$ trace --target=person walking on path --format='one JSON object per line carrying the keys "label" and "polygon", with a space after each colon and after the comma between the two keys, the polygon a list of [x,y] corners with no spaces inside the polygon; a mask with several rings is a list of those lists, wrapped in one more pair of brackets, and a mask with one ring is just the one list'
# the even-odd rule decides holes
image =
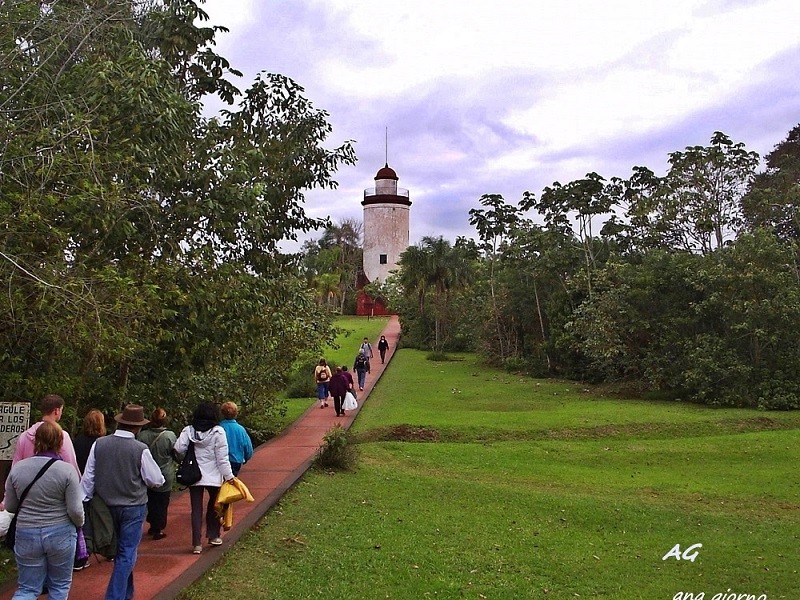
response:
{"label": "person walking on path", "polygon": [[331,371],[325,359],[321,358],[318,364],[315,368],[314,377],[317,388],[317,396],[320,404],[320,408],[324,408],[328,406],[327,399],[329,395],[329,382],[332,376]]}
{"label": "person walking on path", "polygon": [[[38,598],[46,585],[49,600],[67,600],[71,585],[77,538],[77,529],[84,524],[83,497],[78,476],[73,467],[60,459],[64,436],[61,427],[55,422],[43,422],[36,430],[34,441],[34,455],[19,461],[13,465],[5,483],[5,505],[7,510],[17,513],[16,539],[13,551],[18,570],[18,587],[13,600],[26,600]],[[27,488],[29,493],[22,497]]]}
{"label": "person walking on path", "polygon": [[[18,437],[12,461],[12,465],[23,459],[34,456],[35,434],[37,429],[45,422],[58,423],[62,416],[65,402],[62,397],[55,394],[48,394],[42,398],[40,405],[42,416],[41,420],[30,427]],[[74,467],[80,478],[81,472],[77,460],[72,440],[67,432],[62,430],[63,436],[63,443],[59,453],[61,458]]]}
{"label": "person walking on path", "polygon": [[133,572],[137,559],[147,507],[147,489],[159,487],[165,483],[164,475],[146,445],[135,438],[143,426],[150,422],[144,418],[144,409],[138,405],[129,404],[114,418],[118,425],[115,434],[98,439],[92,447],[81,484],[87,501],[97,494],[108,507],[114,522],[118,545],[113,568],[105,594],[105,600],[131,600],[134,596],[134,581]]}
{"label": "person walking on path", "polygon": [[171,496],[171,491],[175,481],[175,463],[173,457],[173,451],[176,441],[175,433],[166,428],[167,414],[163,408],[157,407],[153,412],[150,419],[150,427],[141,431],[137,437],[140,441],[146,444],[164,477],[164,482],[161,486],[147,490],[147,514],[146,521],[149,525],[148,533],[154,541],[166,537],[165,529],[167,524],[168,509]]}
{"label": "person walking on path", "polygon": [[355,386],[355,382],[352,373],[348,369],[347,365],[343,365],[342,368],[343,374],[348,382],[348,390],[353,394],[354,398],[357,397]]}
{"label": "person walking on path", "polygon": [[219,425],[225,430],[228,445],[229,457],[232,471],[234,476],[238,476],[240,469],[253,455],[253,448],[252,441],[245,428],[236,421],[238,414],[238,407],[233,401],[229,401],[222,404],[221,411],[223,418]]}
{"label": "person walking on path", "polygon": [[189,487],[191,510],[192,552],[199,555],[202,551],[203,498],[205,490],[208,495],[205,513],[206,534],[210,545],[217,546],[223,544],[220,536],[221,524],[215,513],[214,505],[222,483],[234,478],[230,463],[228,445],[224,429],[220,426],[216,404],[208,402],[201,402],[194,411],[191,424],[182,430],[175,445],[175,452],[182,456],[187,452],[190,443],[194,443],[197,462],[201,472],[201,479]]}
{"label": "person walking on path", "polygon": [[336,416],[345,416],[345,412],[343,406],[344,399],[349,387],[349,382],[345,376],[341,367],[337,367],[335,372],[330,382],[330,392],[333,398]]}
{"label": "person walking on path", "polygon": [[[81,476],[85,470],[90,451],[95,441],[100,438],[105,436],[107,432],[105,424],[105,417],[98,409],[92,409],[84,416],[82,431],[75,436],[74,447],[77,461]],[[74,571],[81,571],[89,565],[87,552],[85,556],[81,553],[76,552]],[[79,544],[85,545],[85,540],[81,529],[78,534]]]}
{"label": "person walking on path", "polygon": [[368,358],[364,351],[359,351],[354,361],[353,370],[357,372],[359,390],[363,392],[366,380],[366,374],[370,372],[370,363]]}
{"label": "person walking on path", "polygon": [[[62,397],[55,394],[48,394],[42,398],[40,406],[43,418],[19,436],[12,461],[12,465],[21,460],[34,456],[35,452],[34,447],[35,433],[44,422],[57,423],[61,419],[65,402]],[[79,478],[82,476],[82,467],[78,461],[73,443],[68,433],[62,429],[62,445],[59,451],[60,458],[74,467]],[[74,570],[82,570],[88,563],[88,557],[75,560]],[[83,542],[82,531],[79,536]]]}
{"label": "person walking on path", "polygon": [[381,335],[378,344],[378,349],[382,365],[385,364],[385,355],[389,348],[389,344],[384,335]]}
{"label": "person walking on path", "polygon": [[76,435],[74,442],[74,448],[79,469],[81,474],[85,471],[86,463],[92,446],[96,440],[106,435],[105,417],[98,409],[91,409],[84,417],[83,422],[82,431]]}
{"label": "person walking on path", "polygon": [[360,347],[360,351],[364,353],[369,361],[374,357],[374,356],[371,344],[370,343],[368,337],[364,337],[362,343]]}

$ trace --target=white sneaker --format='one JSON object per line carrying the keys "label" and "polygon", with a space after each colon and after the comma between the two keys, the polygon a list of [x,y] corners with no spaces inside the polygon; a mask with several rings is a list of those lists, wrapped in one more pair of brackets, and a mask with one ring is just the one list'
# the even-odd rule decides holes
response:
{"label": "white sneaker", "polygon": [[194,554],[201,554],[202,550],[202,546],[194,546],[192,552]]}
{"label": "white sneaker", "polygon": [[217,537],[209,540],[209,544],[213,546],[217,546],[222,545],[223,542],[221,538]]}

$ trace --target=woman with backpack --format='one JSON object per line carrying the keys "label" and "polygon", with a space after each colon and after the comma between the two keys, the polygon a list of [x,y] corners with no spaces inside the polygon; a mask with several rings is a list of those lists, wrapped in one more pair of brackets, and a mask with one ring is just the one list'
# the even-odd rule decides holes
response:
{"label": "woman with backpack", "polygon": [[317,395],[321,409],[327,407],[328,405],[327,399],[329,395],[329,384],[332,374],[330,369],[325,359],[321,358],[314,371],[314,377],[317,388]]}

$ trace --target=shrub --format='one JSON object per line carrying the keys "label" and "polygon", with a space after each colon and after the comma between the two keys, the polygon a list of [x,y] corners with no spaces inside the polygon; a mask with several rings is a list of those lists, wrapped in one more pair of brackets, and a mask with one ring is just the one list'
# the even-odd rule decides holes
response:
{"label": "shrub", "polygon": [[254,446],[257,446],[275,437],[282,427],[283,420],[287,412],[287,408],[285,403],[281,401],[276,401],[266,410],[261,410],[257,412],[250,410],[240,415],[238,419],[239,423],[246,429]]}
{"label": "shrub", "polygon": [[527,361],[521,357],[511,356],[506,358],[503,362],[503,366],[505,371],[511,373],[520,373],[527,372],[529,368]]}
{"label": "shrub", "polygon": [[358,458],[358,450],[356,445],[350,432],[339,424],[335,424],[325,435],[316,456],[315,463],[318,467],[329,469],[342,470],[353,470],[357,464]]}

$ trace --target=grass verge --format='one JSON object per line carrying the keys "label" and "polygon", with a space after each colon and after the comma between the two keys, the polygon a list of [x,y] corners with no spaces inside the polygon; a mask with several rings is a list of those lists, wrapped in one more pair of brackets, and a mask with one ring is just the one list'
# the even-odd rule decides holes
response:
{"label": "grass verge", "polygon": [[[800,489],[795,472],[800,456],[797,414],[717,409],[674,403],[644,402],[596,396],[591,389],[566,382],[539,382],[481,368],[472,357],[445,363],[428,362],[422,353],[402,350],[373,391],[354,428],[362,440],[360,465],[352,474],[311,471],[208,575],[181,595],[184,600],[223,594],[230,600],[249,598],[600,598],[627,600],[748,597],[796,598],[800,583],[796,558],[800,532]],[[375,434],[399,427],[440,434],[421,443],[399,441]],[[700,543],[695,560],[664,558],[677,544],[682,550]]]}

